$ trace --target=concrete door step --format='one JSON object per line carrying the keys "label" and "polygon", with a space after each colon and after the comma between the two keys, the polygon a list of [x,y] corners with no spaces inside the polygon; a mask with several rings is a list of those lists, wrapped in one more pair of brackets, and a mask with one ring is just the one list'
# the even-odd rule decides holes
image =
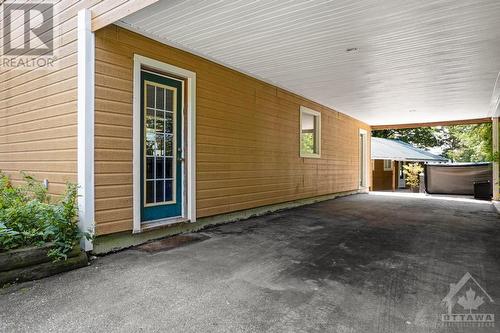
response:
{"label": "concrete door step", "polygon": [[210,237],[204,234],[200,233],[189,233],[187,234],[182,234],[153,241],[134,247],[134,249],[150,253],[154,253],[171,250],[173,249],[209,239]]}

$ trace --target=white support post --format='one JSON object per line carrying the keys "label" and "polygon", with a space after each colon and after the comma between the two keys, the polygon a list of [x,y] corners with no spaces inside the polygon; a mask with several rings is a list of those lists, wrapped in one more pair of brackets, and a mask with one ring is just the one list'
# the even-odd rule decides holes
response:
{"label": "white support post", "polygon": [[[83,9],[78,12],[78,65],[77,69],[78,77],[78,89],[77,110],[78,126],[77,124],[78,146],[77,166],[78,174],[79,196],[78,200],[79,216],[79,226],[81,231],[94,233],[94,59],[95,55],[94,46],[94,34],[91,30],[91,12],[87,9]],[[93,249],[93,245],[91,241],[83,239],[81,243],[82,249],[89,251]]]}
{"label": "white support post", "polygon": [[359,167],[360,171],[359,172],[359,189],[365,192],[369,191],[368,174],[370,157],[368,153],[368,134],[366,130],[359,128],[359,139],[361,140],[359,144],[359,162],[360,160]]}
{"label": "white support post", "polygon": [[492,137],[493,153],[496,158],[493,164],[493,200],[500,201],[500,197],[499,190],[500,192],[499,181],[499,175],[500,171],[498,158],[500,153],[499,144],[499,117],[492,117]]}

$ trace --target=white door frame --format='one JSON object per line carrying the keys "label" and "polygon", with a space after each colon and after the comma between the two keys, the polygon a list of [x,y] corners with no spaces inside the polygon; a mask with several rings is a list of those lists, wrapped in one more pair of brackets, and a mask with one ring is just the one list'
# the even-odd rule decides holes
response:
{"label": "white door frame", "polygon": [[[398,177],[398,188],[405,188],[406,186],[406,182],[405,177],[406,179],[403,169],[404,171],[403,166],[404,161],[399,161],[398,164],[398,171],[397,169]],[[399,174],[401,170],[403,177],[404,178],[400,178]]]}
{"label": "white door frame", "polygon": [[[368,154],[368,134],[366,130],[360,128],[359,130],[358,137],[358,141],[362,134],[363,136],[363,143],[362,141],[363,146],[364,160],[363,171],[363,175],[358,184],[360,189],[364,190],[367,189],[368,185],[368,174],[369,164],[368,164],[370,160]],[[361,152],[359,152],[359,159],[360,157],[359,165],[361,168]],[[361,175],[361,169],[358,174],[359,175]],[[359,146],[359,141],[358,143],[358,148]]]}
{"label": "white door frame", "polygon": [[[196,118],[196,73],[146,57],[134,53],[133,84],[133,233],[137,233],[142,231],[141,217],[141,194],[140,190],[142,177],[141,172],[141,114],[141,70],[144,65],[149,69],[156,69],[162,73],[171,74],[186,80],[187,105],[185,105],[187,118],[183,122],[183,134],[187,131],[187,135],[182,135],[184,141],[187,137],[187,142],[183,142],[183,146],[187,148],[183,170],[186,180],[183,184],[183,217],[191,222],[196,222],[196,159],[196,126],[195,122]],[[164,224],[169,224],[168,218]]]}

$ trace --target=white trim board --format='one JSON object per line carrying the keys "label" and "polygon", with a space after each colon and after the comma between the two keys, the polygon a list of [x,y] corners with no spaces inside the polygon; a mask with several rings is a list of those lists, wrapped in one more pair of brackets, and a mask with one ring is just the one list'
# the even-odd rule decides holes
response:
{"label": "white trim board", "polygon": [[[321,158],[321,143],[322,139],[321,134],[321,112],[311,109],[301,105],[300,107],[299,128],[299,156],[302,158]],[[311,153],[313,154],[302,152],[302,122],[304,113],[316,117],[314,121],[318,121],[315,124],[316,130],[314,134],[315,136],[315,140],[317,144],[317,153]]]}
{"label": "white trim board", "polygon": [[[196,122],[196,73],[146,57],[134,53],[133,78],[133,233],[137,233],[142,231],[141,218],[141,198],[140,189],[141,183],[140,164],[141,159],[140,150],[141,139],[140,135],[141,113],[141,104],[140,100],[141,84],[140,80],[141,74],[141,67],[145,66],[149,69],[156,69],[164,73],[169,73],[175,76],[186,79],[187,85],[185,90],[188,95],[186,109],[187,119],[184,119],[183,126],[183,132],[187,131],[187,142],[183,142],[187,149],[187,153],[184,157],[186,162],[183,168],[186,179],[184,190],[185,192],[184,197],[186,201],[183,205],[183,217],[192,222],[196,222]],[[169,224],[168,218],[164,224]]]}
{"label": "white trim board", "polygon": [[[94,233],[94,220],[95,216],[94,199],[94,89],[95,37],[91,30],[91,12],[87,9],[83,9],[78,12],[78,46],[77,55],[78,59],[77,76],[77,117],[78,121],[77,126],[77,181],[79,186],[78,191],[79,228],[84,232],[89,232]],[[82,238],[81,245],[85,251],[91,251],[93,248],[93,242]]]}
{"label": "white trim board", "polygon": [[[384,171],[393,171],[394,160],[393,162],[393,160],[383,159],[384,163],[383,161],[383,167]],[[389,163],[389,167],[386,166],[386,161],[387,161],[391,162]]]}
{"label": "white trim board", "polygon": [[370,166],[369,162],[371,159],[370,160],[370,155],[368,153],[368,134],[366,130],[360,128],[358,134],[358,140],[360,135],[364,135],[363,146],[363,151],[365,155],[364,164],[364,173],[363,182],[359,181],[359,189],[367,189],[368,187],[368,182],[369,184],[368,177],[369,173],[368,172]]}

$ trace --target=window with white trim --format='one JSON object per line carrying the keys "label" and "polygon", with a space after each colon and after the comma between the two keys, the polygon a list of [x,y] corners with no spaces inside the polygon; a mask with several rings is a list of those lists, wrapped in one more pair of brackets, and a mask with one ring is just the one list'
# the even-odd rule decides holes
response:
{"label": "window with white trim", "polygon": [[392,171],[393,169],[393,161],[391,160],[384,160],[384,171]]}
{"label": "window with white trim", "polygon": [[320,158],[321,149],[321,113],[302,106],[300,108],[300,157]]}

